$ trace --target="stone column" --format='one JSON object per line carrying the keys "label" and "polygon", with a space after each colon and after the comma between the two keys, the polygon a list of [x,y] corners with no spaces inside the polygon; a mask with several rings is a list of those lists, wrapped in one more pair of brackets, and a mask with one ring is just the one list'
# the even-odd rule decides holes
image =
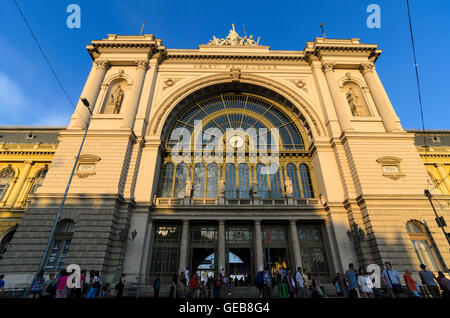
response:
{"label": "stone column", "polygon": [[146,72],[148,68],[149,63],[145,60],[137,60],[135,80],[134,86],[130,94],[128,103],[124,110],[124,116],[123,121],[121,125],[122,128],[126,128],[133,129],[134,124],[143,85]]}
{"label": "stone column", "polygon": [[264,270],[263,251],[262,235],[261,226],[261,221],[259,220],[255,220],[254,222],[255,240],[254,244],[255,252],[256,267],[256,271]]}
{"label": "stone column", "polygon": [[299,267],[302,267],[302,262],[301,257],[300,246],[298,236],[297,228],[296,224],[296,220],[290,220],[290,224],[291,238],[293,252],[294,256],[295,270]]}
{"label": "stone column", "polygon": [[226,260],[225,241],[225,221],[223,220],[219,220],[218,235],[218,267],[219,273],[223,267],[225,269]]}
{"label": "stone column", "polygon": [[12,190],[6,202],[6,206],[13,206],[15,203],[20,193],[28,175],[33,164],[33,160],[28,160],[24,162],[26,163],[24,170],[20,172],[20,173],[19,177]]}
{"label": "stone column", "polygon": [[396,115],[391,105],[388,105],[384,96],[381,88],[377,82],[374,72],[374,67],[373,63],[360,64],[360,69],[370,90],[372,96],[379,113],[383,121],[383,123],[387,132],[401,131],[401,129],[398,125],[396,121]]}
{"label": "stone column", "polygon": [[444,166],[444,164],[435,164],[435,166],[437,169],[441,179],[447,189],[448,193],[450,193],[450,176],[448,176],[448,172],[446,170]]}
{"label": "stone column", "polygon": [[354,130],[351,126],[351,115],[349,106],[343,95],[340,91],[338,86],[336,77],[334,71],[334,63],[325,63],[321,66],[324,73],[333,102],[335,106],[336,113],[338,117],[340,127],[343,132],[345,131]]}
{"label": "stone column", "polygon": [[189,238],[189,220],[183,220],[182,233],[181,240],[180,253],[180,257],[179,270],[182,271],[187,267],[188,262],[188,258]]}
{"label": "stone column", "polygon": [[[105,76],[106,72],[110,65],[108,60],[102,59],[94,62],[96,69],[94,73],[92,78],[89,82],[89,85],[83,93],[82,98],[86,98],[89,102],[91,111],[92,111],[96,103],[97,98],[100,90],[100,86]],[[84,105],[80,100],[77,105],[76,110],[77,114],[77,118],[73,126],[74,128],[78,128],[85,129],[89,120],[90,114],[89,110]]]}

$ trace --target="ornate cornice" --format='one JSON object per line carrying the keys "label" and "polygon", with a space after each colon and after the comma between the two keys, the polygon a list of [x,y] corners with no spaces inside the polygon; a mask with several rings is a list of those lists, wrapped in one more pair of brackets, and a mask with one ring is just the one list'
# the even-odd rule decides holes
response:
{"label": "ornate cornice", "polygon": [[149,66],[149,62],[146,60],[138,60],[134,61],[136,62],[136,67],[137,69],[141,69],[145,71],[147,70]]}
{"label": "ornate cornice", "polygon": [[365,63],[361,64],[359,68],[362,73],[364,74],[368,72],[372,72],[374,69],[374,64],[372,63]]}
{"label": "ornate cornice", "polygon": [[322,64],[322,68],[321,66],[323,72],[327,72],[334,71],[335,65],[335,63],[326,63]]}
{"label": "ornate cornice", "polygon": [[106,70],[110,67],[110,64],[108,60],[106,59],[98,59],[94,61],[95,64],[97,69]]}
{"label": "ornate cornice", "polygon": [[221,61],[226,60],[257,60],[280,61],[306,61],[305,56],[301,55],[290,56],[282,55],[254,55],[248,54],[244,55],[230,54],[198,54],[197,52],[189,53],[177,53],[169,52],[165,57],[166,60],[172,60],[176,59],[185,60],[189,59],[204,60],[217,60]]}

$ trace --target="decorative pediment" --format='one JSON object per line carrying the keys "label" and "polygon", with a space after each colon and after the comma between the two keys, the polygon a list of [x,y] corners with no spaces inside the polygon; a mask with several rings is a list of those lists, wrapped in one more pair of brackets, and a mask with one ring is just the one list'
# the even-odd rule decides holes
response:
{"label": "decorative pediment", "polygon": [[236,25],[232,24],[232,28],[229,32],[228,36],[225,38],[218,38],[215,36],[213,36],[213,39],[209,41],[207,45],[216,46],[259,46],[260,36],[256,42],[253,38],[253,35],[241,37],[239,35],[235,30],[235,26]]}
{"label": "decorative pediment", "polygon": [[78,177],[83,178],[94,175],[97,173],[95,171],[97,163],[102,159],[100,157],[92,154],[82,154],[84,155],[80,155],[75,173]]}
{"label": "decorative pediment", "polygon": [[405,176],[405,175],[402,171],[400,165],[401,159],[397,157],[391,156],[383,156],[385,157],[381,157],[376,160],[380,165],[382,169],[382,175],[384,176],[395,180]]}

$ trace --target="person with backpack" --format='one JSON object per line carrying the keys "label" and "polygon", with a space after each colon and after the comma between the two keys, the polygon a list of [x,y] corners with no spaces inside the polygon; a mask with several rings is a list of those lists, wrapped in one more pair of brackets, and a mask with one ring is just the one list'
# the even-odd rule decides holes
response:
{"label": "person with backpack", "polygon": [[263,276],[263,285],[264,283],[263,292],[263,298],[270,298],[272,297],[271,293],[273,292],[271,291],[272,285],[272,281],[271,276],[269,272],[269,268],[270,267],[266,266]]}
{"label": "person with backpack", "polygon": [[125,285],[125,274],[122,274],[120,279],[119,281],[115,286],[116,291],[117,289],[116,298],[122,298],[123,296],[123,292]]}
{"label": "person with backpack", "polygon": [[37,298],[41,295],[42,289],[44,287],[42,287],[45,280],[44,275],[44,270],[41,270],[37,276],[33,280],[31,286],[30,294],[30,298]]}
{"label": "person with backpack", "polygon": [[88,294],[86,298],[95,298],[100,291],[101,283],[99,277],[99,273],[98,271],[94,271],[92,272],[93,278],[92,276],[91,285]]}
{"label": "person with backpack", "polygon": [[52,273],[49,275],[49,279],[46,280],[43,285],[41,296],[44,298],[54,298],[56,294],[56,282],[55,275],[56,274]]}
{"label": "person with backpack", "polygon": [[264,285],[263,279],[264,275],[264,273],[263,271],[259,271],[256,276],[255,279],[255,285],[258,289],[258,298],[262,298],[263,291]]}
{"label": "person with backpack", "polygon": [[220,298],[220,288],[221,290],[222,281],[221,277],[219,273],[217,273],[216,276],[213,281],[213,298]]}

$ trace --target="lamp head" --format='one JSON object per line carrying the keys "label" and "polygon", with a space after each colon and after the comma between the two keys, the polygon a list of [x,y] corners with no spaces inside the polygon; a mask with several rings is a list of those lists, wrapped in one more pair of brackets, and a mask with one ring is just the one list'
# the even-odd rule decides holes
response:
{"label": "lamp head", "polygon": [[90,106],[90,105],[87,99],[85,98],[81,98],[81,100],[84,105],[85,106],[89,108]]}

